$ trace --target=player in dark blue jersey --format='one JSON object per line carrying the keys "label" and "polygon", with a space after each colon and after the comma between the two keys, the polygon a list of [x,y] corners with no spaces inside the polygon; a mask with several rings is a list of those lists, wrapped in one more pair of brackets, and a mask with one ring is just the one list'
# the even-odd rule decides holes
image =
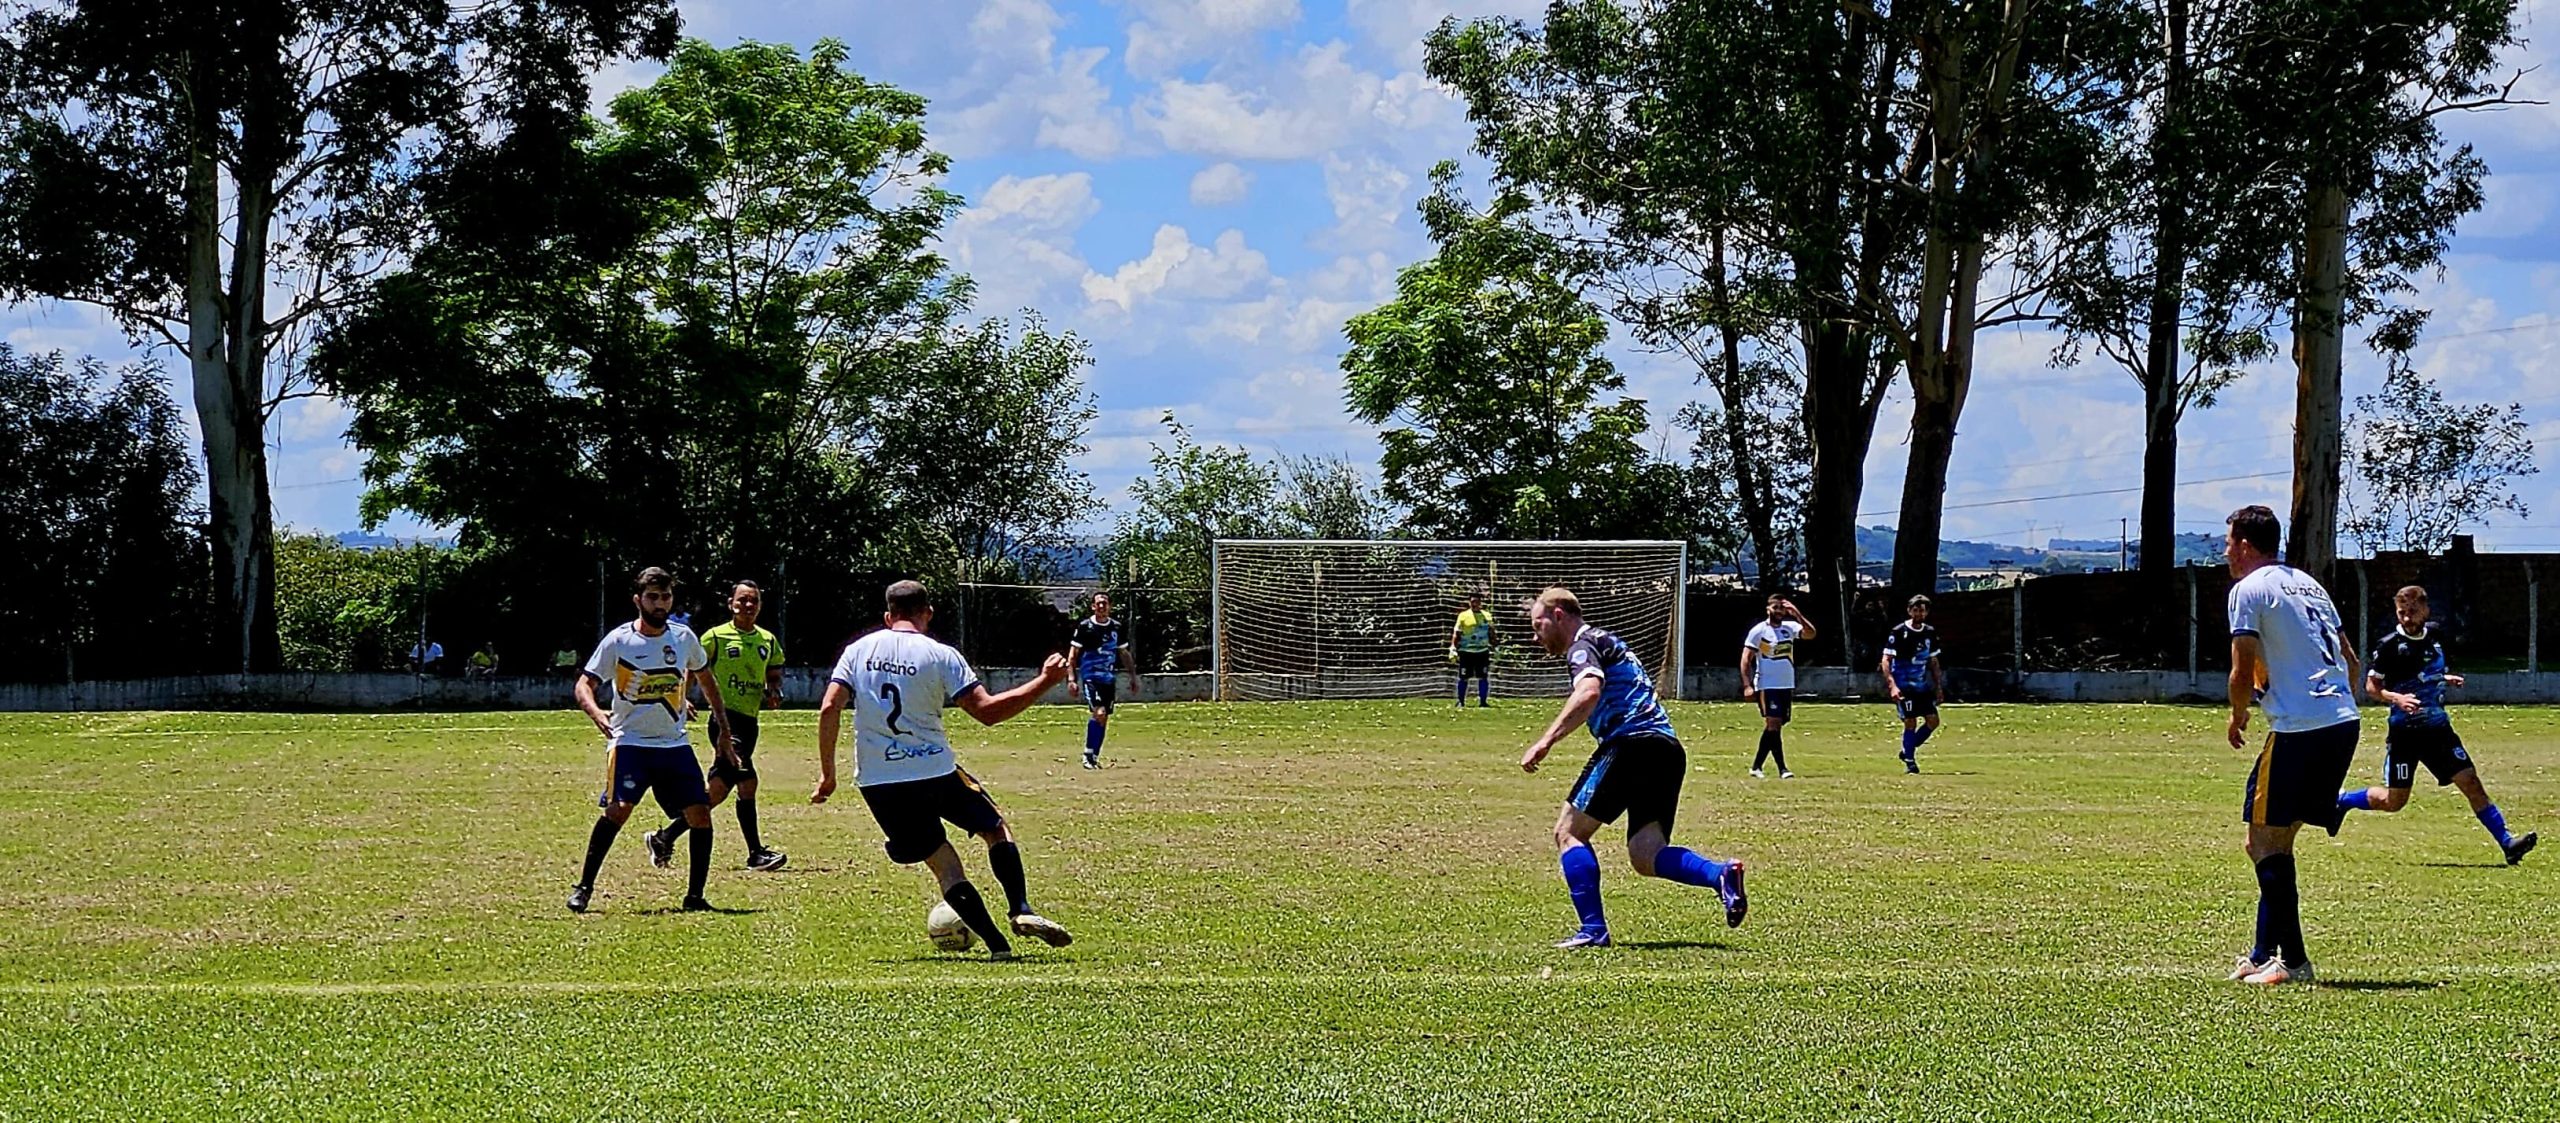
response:
{"label": "player in dark blue jersey", "polygon": [[2500,810],[2491,802],[2458,735],[2454,731],[2444,704],[2445,689],[2463,685],[2462,676],[2449,673],[2443,644],[2427,625],[2431,614],[2426,592],[2414,584],[2395,593],[2396,630],[2376,643],[2367,669],[2366,692],[2389,706],[2384,785],[2341,792],[2338,802],[2342,814],[2348,810],[2400,811],[2408,800],[2418,766],[2423,764],[2439,784],[2458,787],[2511,866],[2520,862],[2538,843],[2538,835],[2511,836]]}
{"label": "player in dark blue jersey", "polygon": [[1111,601],[1107,594],[1097,593],[1092,600],[1092,616],[1076,625],[1067,658],[1076,677],[1079,695],[1090,710],[1082,766],[1087,769],[1099,769],[1099,756],[1117,700],[1119,668],[1124,664],[1128,666],[1131,694],[1135,695],[1138,685],[1134,655],[1125,640],[1124,622],[1113,618]]}
{"label": "player in dark blue jersey", "polygon": [[1557,947],[1607,947],[1611,941],[1600,896],[1600,867],[1589,841],[1602,826],[1625,815],[1628,822],[1627,852],[1635,873],[1718,890],[1729,926],[1741,925],[1746,911],[1742,861],[1710,859],[1669,843],[1686,766],[1685,753],[1638,657],[1614,635],[1584,623],[1577,597],[1559,586],[1542,592],[1530,606],[1533,633],[1547,652],[1564,657],[1573,680],[1563,712],[1523,755],[1521,766],[1530,773],[1577,724],[1585,724],[1599,744],[1572,789],[1554,829],[1563,875],[1581,923],[1576,933]]}
{"label": "player in dark blue jersey", "polygon": [[1908,620],[1895,626],[1884,640],[1879,667],[1890,699],[1894,702],[1903,723],[1900,758],[1908,773],[1917,775],[1916,749],[1927,741],[1940,724],[1938,705],[1944,694],[1944,677],[1939,661],[1938,633],[1929,622],[1930,602],[1926,595],[1914,595],[1907,604]]}

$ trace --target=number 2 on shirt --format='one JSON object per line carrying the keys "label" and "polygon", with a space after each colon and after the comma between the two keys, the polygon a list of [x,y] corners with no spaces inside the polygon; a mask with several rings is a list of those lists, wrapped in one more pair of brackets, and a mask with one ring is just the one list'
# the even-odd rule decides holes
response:
{"label": "number 2 on shirt", "polygon": [[901,693],[894,682],[881,682],[878,690],[879,696],[890,704],[890,712],[884,722],[893,734],[908,735],[910,731],[903,729],[898,723],[903,714],[903,705]]}

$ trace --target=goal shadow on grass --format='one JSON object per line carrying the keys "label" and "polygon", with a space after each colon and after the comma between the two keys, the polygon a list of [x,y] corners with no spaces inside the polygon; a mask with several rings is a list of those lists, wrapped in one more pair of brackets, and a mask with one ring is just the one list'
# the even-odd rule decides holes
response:
{"label": "goal shadow on grass", "polygon": [[2449,984],[2444,980],[2414,979],[2322,979],[2315,984],[2321,989],[2357,992],[2390,992],[2423,991],[2439,989]]}
{"label": "goal shadow on grass", "polygon": [[[657,917],[686,915],[689,911],[675,906],[661,906],[632,910],[628,915]],[[715,906],[708,909],[690,911],[718,915],[739,916],[758,915],[766,909]]]}
{"label": "goal shadow on grass", "polygon": [[2508,864],[2502,861],[2484,861],[2480,862],[2425,862],[2419,864],[2426,868],[2449,869],[2490,869],[2501,870],[2509,868]]}

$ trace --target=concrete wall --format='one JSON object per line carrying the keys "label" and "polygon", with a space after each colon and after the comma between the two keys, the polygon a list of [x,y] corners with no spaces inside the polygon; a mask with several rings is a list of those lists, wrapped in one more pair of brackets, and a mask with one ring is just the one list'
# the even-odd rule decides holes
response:
{"label": "concrete wall", "polygon": [[[0,684],[0,712],[172,710],[373,711],[394,710],[443,711],[567,709],[572,705],[568,680],[530,677],[465,680],[394,674],[275,674],[248,676],[213,676],[73,684]],[[1950,671],[1952,691],[1960,701],[2139,702],[2219,703],[2225,698],[2223,674],[2164,671],[2030,673],[2014,683],[2004,671]],[[2474,673],[2452,697],[2456,704],[2560,704],[2560,673]],[[1798,698],[1813,702],[1881,700],[1880,680],[1874,673],[1807,667],[1799,671]],[[1135,701],[1206,701],[1214,677],[1205,672],[1144,675]],[[1699,668],[1685,675],[1684,698],[1725,702],[1739,699],[1737,671],[1730,668]],[[786,704],[795,709],[813,708],[824,691],[826,669],[804,667],[785,670]],[[988,688],[1002,692],[1037,673],[1027,668],[981,668]],[[1072,688],[1062,683],[1041,700],[1049,704],[1073,704]]]}

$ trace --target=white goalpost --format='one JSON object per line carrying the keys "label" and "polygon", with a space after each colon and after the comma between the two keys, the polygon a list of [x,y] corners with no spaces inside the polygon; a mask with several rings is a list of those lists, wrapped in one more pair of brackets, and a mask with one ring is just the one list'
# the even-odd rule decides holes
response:
{"label": "white goalpost", "polygon": [[1509,696],[1559,696],[1567,683],[1562,663],[1536,646],[1523,608],[1541,589],[1560,584],[1578,595],[1589,623],[1616,633],[1639,655],[1664,697],[1679,697],[1685,615],[1686,543],[1673,541],[1218,540],[1212,545],[1211,622],[1213,696],[1223,701],[1451,696],[1456,670],[1447,657],[1453,624],[1469,593],[1481,591],[1498,624],[1491,674],[1494,691]]}

